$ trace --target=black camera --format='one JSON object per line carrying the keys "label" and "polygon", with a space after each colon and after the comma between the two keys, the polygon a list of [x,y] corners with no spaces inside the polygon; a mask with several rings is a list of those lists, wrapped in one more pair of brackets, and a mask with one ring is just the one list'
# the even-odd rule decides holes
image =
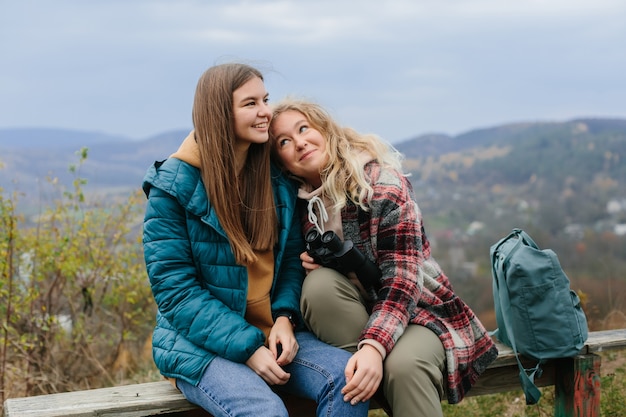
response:
{"label": "black camera", "polygon": [[376,301],[378,291],[381,287],[381,280],[382,274],[379,268],[371,261],[355,246],[351,240],[342,241],[333,231],[327,231],[322,234],[314,229],[305,234],[306,251],[313,258],[317,264],[334,269],[347,276],[349,272],[354,272],[365,291],[371,302]]}

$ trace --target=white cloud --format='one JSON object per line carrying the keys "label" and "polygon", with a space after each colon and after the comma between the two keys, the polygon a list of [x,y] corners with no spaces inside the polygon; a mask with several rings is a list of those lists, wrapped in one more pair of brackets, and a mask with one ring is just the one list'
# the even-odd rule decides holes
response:
{"label": "white cloud", "polygon": [[0,8],[0,92],[0,127],[30,125],[93,129],[139,137],[189,125],[191,103],[197,78],[210,65],[232,59],[250,60],[269,70],[267,82],[273,100],[292,93],[311,97],[332,108],[343,121],[395,141],[432,130],[457,133],[470,128],[523,119],[562,118],[590,115],[626,116],[626,87],[623,81],[626,65],[623,47],[626,42],[626,2],[619,0],[387,0],[335,1],[265,0],[56,0],[5,0]]}

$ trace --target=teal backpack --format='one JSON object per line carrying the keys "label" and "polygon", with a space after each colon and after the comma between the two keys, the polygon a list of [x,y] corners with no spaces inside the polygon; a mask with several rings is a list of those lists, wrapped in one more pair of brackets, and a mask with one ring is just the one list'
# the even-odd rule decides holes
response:
{"label": "teal backpack", "polygon": [[[493,333],[500,342],[512,348],[516,356],[520,372],[520,380],[526,399],[526,404],[536,404],[542,395],[534,383],[535,377],[540,378],[542,370],[541,366],[546,360],[576,356],[583,347],[588,335],[587,321],[578,296],[570,287],[570,281],[562,269],[555,253],[549,249],[540,250],[528,234],[520,229],[514,229],[511,233],[490,248],[490,254],[492,266],[493,291],[497,328]],[[519,358],[519,354],[538,363],[533,368],[525,369]]]}

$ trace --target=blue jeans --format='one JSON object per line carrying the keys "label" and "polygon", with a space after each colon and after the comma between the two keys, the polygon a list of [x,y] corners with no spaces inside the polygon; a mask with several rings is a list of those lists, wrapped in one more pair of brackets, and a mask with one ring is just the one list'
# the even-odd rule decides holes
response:
{"label": "blue jeans", "polygon": [[296,336],[299,346],[299,350],[293,362],[283,368],[291,374],[290,379],[285,385],[278,385],[271,387],[247,365],[230,361],[220,357],[214,358],[205,371],[198,385],[194,386],[180,379],[177,380],[177,386],[189,401],[200,406],[216,417],[248,416],[253,417],[289,417],[288,413],[283,402],[276,392],[284,392],[315,400],[317,404],[317,417],[367,417],[369,402],[352,405],[344,400],[340,390],[345,386],[344,370],[351,353],[319,341],[311,332],[297,332]]}

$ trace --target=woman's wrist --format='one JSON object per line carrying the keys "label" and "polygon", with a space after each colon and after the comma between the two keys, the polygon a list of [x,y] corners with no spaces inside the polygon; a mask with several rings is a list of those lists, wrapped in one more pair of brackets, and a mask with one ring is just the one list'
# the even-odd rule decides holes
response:
{"label": "woman's wrist", "polygon": [[295,319],[294,321],[293,315],[290,311],[286,310],[280,310],[275,314],[274,321],[277,322],[279,318],[286,318],[294,329],[296,326]]}
{"label": "woman's wrist", "polygon": [[386,352],[384,346],[380,343],[372,339],[365,339],[358,344],[357,349],[359,350],[366,346],[369,346],[376,350],[381,356],[383,360],[386,358]]}

